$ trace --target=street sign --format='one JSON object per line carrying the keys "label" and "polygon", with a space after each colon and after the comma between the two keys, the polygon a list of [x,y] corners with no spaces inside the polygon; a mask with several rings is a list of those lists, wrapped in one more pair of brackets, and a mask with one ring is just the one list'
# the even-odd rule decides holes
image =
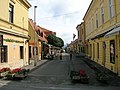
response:
{"label": "street sign", "polygon": [[0,35],[0,47],[3,46],[3,35]]}

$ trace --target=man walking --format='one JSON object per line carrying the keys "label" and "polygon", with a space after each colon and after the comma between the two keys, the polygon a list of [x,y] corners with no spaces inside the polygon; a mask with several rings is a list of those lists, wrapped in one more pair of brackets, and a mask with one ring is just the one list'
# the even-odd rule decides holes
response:
{"label": "man walking", "polygon": [[72,51],[70,51],[70,60],[72,60]]}

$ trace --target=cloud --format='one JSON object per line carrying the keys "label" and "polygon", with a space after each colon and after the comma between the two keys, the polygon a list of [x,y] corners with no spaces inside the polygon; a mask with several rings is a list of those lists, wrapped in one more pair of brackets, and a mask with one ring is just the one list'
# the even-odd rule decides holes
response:
{"label": "cloud", "polygon": [[64,41],[66,43],[70,43],[72,41],[73,37],[73,33],[75,33],[77,36],[77,32],[76,27],[79,23],[80,24],[91,1],[92,0],[28,0],[32,6],[29,11],[29,17],[33,19],[34,19],[34,14],[33,16],[34,11],[34,7],[35,5],[38,6],[36,10],[37,10],[36,13],[36,20],[37,24],[49,30],[55,31],[57,34],[57,36],[61,37]]}

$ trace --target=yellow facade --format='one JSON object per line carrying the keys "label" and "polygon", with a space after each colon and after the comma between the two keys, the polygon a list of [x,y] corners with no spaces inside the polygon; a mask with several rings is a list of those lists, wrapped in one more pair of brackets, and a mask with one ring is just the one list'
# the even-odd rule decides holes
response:
{"label": "yellow facade", "polygon": [[0,35],[3,35],[3,45],[4,46],[0,47],[2,50],[0,52],[1,53],[0,57],[0,68],[4,67],[8,67],[12,68],[21,67],[25,65],[28,65],[28,44],[27,40],[29,39],[28,34],[28,9],[32,6],[25,0],[0,0],[0,13],[1,11],[0,18]]}
{"label": "yellow facade", "polygon": [[91,57],[91,59],[100,64],[106,67],[107,68],[120,76],[120,34],[120,30],[119,30],[113,34],[107,37],[106,36],[109,32],[113,32],[114,30],[119,29],[120,25],[120,15],[119,10],[120,4],[120,0],[92,0],[92,1],[84,17],[85,26],[86,32],[86,39],[88,42],[88,51],[87,55]]}
{"label": "yellow facade", "polygon": [[[37,33],[37,31],[36,33],[33,26],[32,28],[32,24],[31,26],[32,22],[31,24],[29,20],[29,34],[30,38],[29,43],[29,49],[32,49],[30,50],[29,51],[29,59],[31,63],[31,60],[34,60],[34,48],[33,50],[34,46],[34,39],[35,39],[36,45],[37,49],[36,47],[37,50],[36,55],[36,59],[37,61],[41,60],[41,51],[42,53],[41,49],[42,51],[41,46],[41,40],[40,42],[39,37]],[[35,36],[35,38],[33,37]],[[35,32],[35,35],[34,34]],[[31,55],[30,56],[30,54],[31,54]]]}
{"label": "yellow facade", "polygon": [[78,34],[78,49],[77,47],[78,50],[76,51],[80,52],[85,53],[86,49],[87,45],[86,47],[85,36],[85,29],[84,22],[80,23],[82,24],[77,25],[76,30],[77,28]]}

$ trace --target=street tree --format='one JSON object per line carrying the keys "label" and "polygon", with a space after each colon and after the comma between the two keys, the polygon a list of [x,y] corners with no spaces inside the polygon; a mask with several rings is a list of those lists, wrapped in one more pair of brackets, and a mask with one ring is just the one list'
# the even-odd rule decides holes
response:
{"label": "street tree", "polygon": [[48,44],[50,44],[54,46],[62,48],[64,46],[64,42],[61,38],[56,36],[52,34],[53,35],[49,35],[47,38],[48,42]]}

